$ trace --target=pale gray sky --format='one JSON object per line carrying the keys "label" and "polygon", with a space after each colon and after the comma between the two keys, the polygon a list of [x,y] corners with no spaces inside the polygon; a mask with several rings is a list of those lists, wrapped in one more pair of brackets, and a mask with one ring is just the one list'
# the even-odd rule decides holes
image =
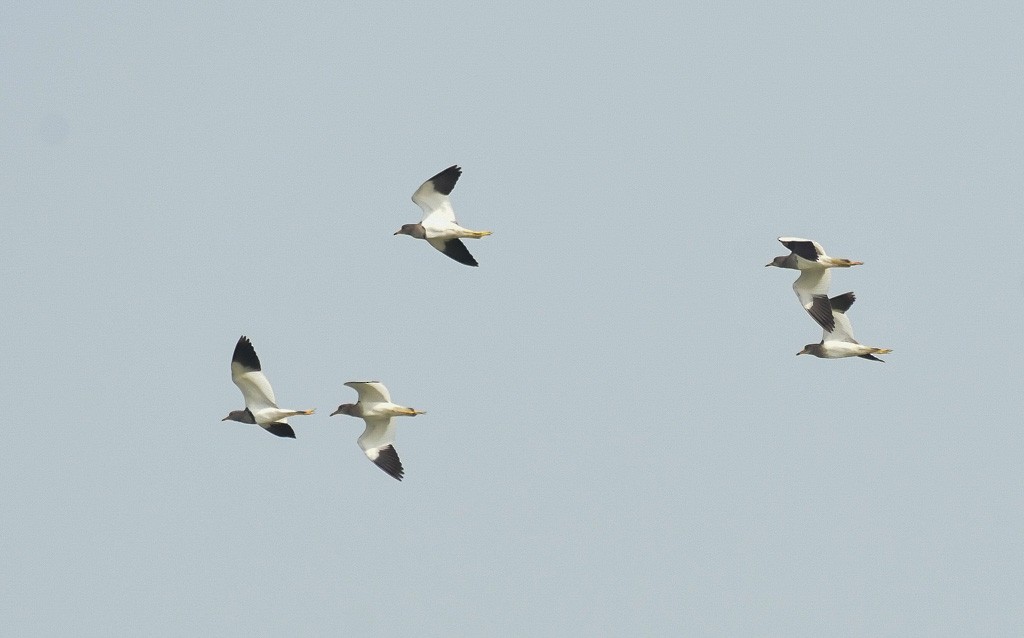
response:
{"label": "pale gray sky", "polygon": [[[0,300],[0,388],[7,417],[0,454],[0,624],[9,635],[716,636],[1018,636],[1024,617],[1024,486],[1019,324],[1023,304],[1024,10],[1019,3],[627,3],[362,3],[320,4],[15,2],[0,7]],[[860,341],[895,349],[884,364],[793,356],[821,334],[791,293],[796,272],[762,268],[783,250],[777,235],[815,237],[832,254],[866,262],[835,274],[832,291],[858,293],[850,315]],[[455,162],[465,169],[453,196],[460,222],[495,234],[469,245],[481,268],[466,268],[393,231],[420,216],[409,196],[424,179]],[[398,424],[406,480],[399,484],[365,460],[356,444],[360,421],[326,415],[355,396],[343,381],[375,378],[386,382],[398,401],[429,412]],[[228,374],[232,347],[240,334],[250,335],[282,404],[319,410],[295,421],[293,442],[221,418],[242,401]]]}

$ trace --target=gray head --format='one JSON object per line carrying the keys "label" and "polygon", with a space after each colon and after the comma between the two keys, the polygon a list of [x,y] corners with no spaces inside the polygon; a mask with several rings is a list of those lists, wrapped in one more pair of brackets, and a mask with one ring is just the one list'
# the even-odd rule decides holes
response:
{"label": "gray head", "polygon": [[399,230],[394,233],[394,235],[403,234],[409,235],[415,238],[421,239],[425,239],[425,231],[421,223],[416,223],[414,224],[404,224]]}
{"label": "gray head", "polygon": [[227,421],[229,420],[249,424],[255,424],[256,422],[251,412],[247,409],[231,411],[222,421]]}
{"label": "gray head", "polygon": [[794,253],[789,255],[775,257],[771,263],[767,263],[765,267],[773,266],[783,268],[797,269],[797,257]]}
{"label": "gray head", "polygon": [[339,414],[361,417],[361,407],[357,404],[342,404],[329,416],[333,416]]}
{"label": "gray head", "polygon": [[818,343],[816,344],[809,344],[805,345],[803,349],[797,353],[797,356],[804,354],[809,354],[821,358],[825,358],[823,343]]}

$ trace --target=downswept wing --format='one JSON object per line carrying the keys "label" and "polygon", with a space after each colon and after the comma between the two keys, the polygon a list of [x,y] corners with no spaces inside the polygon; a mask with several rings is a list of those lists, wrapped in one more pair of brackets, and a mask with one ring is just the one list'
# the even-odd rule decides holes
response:
{"label": "downswept wing", "polygon": [[439,251],[450,258],[462,264],[470,266],[477,267],[478,263],[460,239],[456,238],[446,240],[438,238],[429,239],[425,240],[432,246]]}
{"label": "downswept wing", "polygon": [[258,424],[263,428],[270,433],[276,436],[286,438],[296,438],[293,428],[285,422],[274,422],[276,423],[262,424]]}
{"label": "downswept wing", "polygon": [[830,269],[825,268],[814,268],[800,271],[800,275],[794,283],[793,288],[801,304],[810,315],[824,330],[829,331],[834,329],[835,323],[829,299],[827,295],[831,277]]}
{"label": "downswept wing", "polygon": [[461,174],[461,167],[453,165],[424,182],[413,194],[412,200],[425,212],[420,224],[435,225],[439,222],[450,223],[455,223],[455,215],[449,196]]}
{"label": "downswept wing", "polygon": [[381,469],[397,480],[401,481],[404,475],[404,469],[396,451],[393,446],[394,440],[394,428],[391,417],[372,417],[364,419],[367,427],[357,441],[366,456]]}

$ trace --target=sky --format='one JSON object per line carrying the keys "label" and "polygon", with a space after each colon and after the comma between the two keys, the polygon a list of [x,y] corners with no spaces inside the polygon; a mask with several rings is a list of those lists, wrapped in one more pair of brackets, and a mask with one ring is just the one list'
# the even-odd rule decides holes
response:
{"label": "sky", "polygon": [[[0,623],[10,635],[427,636],[1011,636],[1024,624],[1024,493],[1020,341],[1012,331],[1023,311],[1024,10],[1019,3],[480,3],[155,3],[11,2],[0,7],[0,390],[7,419],[0,454]],[[765,268],[786,235],[817,239],[831,255],[865,262],[833,274],[832,293],[856,291],[850,317],[860,342],[894,349],[884,363],[793,356],[822,335],[791,292],[794,271]],[[465,170],[452,196],[460,223],[494,235],[466,243],[481,265],[467,268],[394,230],[421,217],[409,196],[425,179],[454,163]],[[396,446],[407,472],[400,484],[369,463],[355,444],[363,423],[331,412],[356,396],[344,381],[386,382],[396,402],[428,412],[399,422]],[[241,334],[250,336],[282,406],[317,411],[294,419],[295,441],[220,419],[243,404],[228,372],[232,348]]]}

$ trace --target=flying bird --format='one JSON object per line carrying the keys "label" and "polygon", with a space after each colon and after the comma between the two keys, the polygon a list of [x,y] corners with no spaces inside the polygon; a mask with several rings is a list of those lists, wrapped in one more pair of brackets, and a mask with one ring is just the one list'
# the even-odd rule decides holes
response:
{"label": "flying bird", "polygon": [[855,356],[874,361],[884,361],[872,355],[891,353],[891,349],[871,347],[860,344],[854,339],[851,323],[846,313],[855,300],[854,292],[848,292],[829,299],[835,325],[834,331],[824,330],[822,341],[817,344],[807,344],[797,355],[808,354],[821,358],[842,358]]}
{"label": "flying bird", "polygon": [[827,255],[821,245],[812,240],[790,237],[779,237],[779,242],[792,251],[790,255],[776,257],[766,267],[772,266],[800,270],[800,275],[794,283],[793,288],[801,304],[814,320],[826,331],[831,331],[835,325],[829,302],[828,291],[831,277],[830,268],[837,267],[849,267],[863,264],[863,262],[840,258],[834,258]]}
{"label": "flying bird", "polygon": [[289,410],[278,408],[273,390],[261,369],[261,364],[249,339],[243,335],[237,342],[232,356],[231,369],[232,380],[241,391],[245,401],[245,409],[230,412],[222,421],[230,420],[250,424],[257,424],[278,437],[295,438],[295,434],[292,428],[287,422],[287,417],[313,414],[314,410]]}
{"label": "flying bird", "polygon": [[415,416],[424,412],[392,403],[388,389],[381,382],[372,381],[368,382],[348,382],[343,384],[358,391],[358,402],[354,404],[342,404],[330,415],[343,414],[362,418],[367,426],[358,439],[358,444],[368,458],[386,473],[400,481],[404,475],[404,468],[393,446],[395,435],[392,417],[401,416]]}
{"label": "flying bird", "polygon": [[493,234],[489,231],[475,231],[464,228],[457,223],[449,196],[461,174],[461,167],[453,165],[424,182],[415,192],[412,197],[413,202],[423,209],[424,215],[420,223],[403,225],[394,235],[404,234],[419,239],[424,239],[436,249],[457,262],[470,266],[479,265],[459,238],[472,238],[476,239]]}

